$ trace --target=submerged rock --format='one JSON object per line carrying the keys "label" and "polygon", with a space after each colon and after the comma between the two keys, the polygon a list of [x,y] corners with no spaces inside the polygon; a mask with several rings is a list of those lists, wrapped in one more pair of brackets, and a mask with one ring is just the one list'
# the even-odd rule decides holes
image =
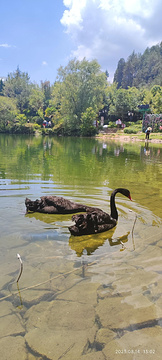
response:
{"label": "submerged rock", "polygon": [[5,316],[3,316],[3,323],[1,320],[0,334],[0,338],[10,336],[24,335],[25,334],[25,330],[23,325],[22,324],[21,318],[19,314],[15,313],[15,314],[10,312],[11,308],[10,306],[3,310],[7,311]]}
{"label": "submerged rock", "polygon": [[[26,312],[25,319],[26,317],[26,327],[28,331],[25,338],[29,347],[36,352],[51,359],[56,359],[60,357],[65,353],[69,353],[69,359],[79,359],[82,354],[87,343],[93,344],[97,330],[97,324],[95,324],[95,311],[94,304],[96,304],[96,300],[91,301],[96,289],[96,284],[90,285],[90,289],[88,289],[88,284],[83,281],[75,286],[74,298],[73,299],[71,290],[69,289],[61,294],[62,299],[57,299],[48,304],[49,303],[44,302],[34,306]],[[79,289],[80,291],[80,300],[79,297]],[[78,297],[76,295],[78,289]],[[87,285],[87,291],[85,290]]]}
{"label": "submerged rock", "polygon": [[125,359],[130,360],[135,359],[144,360],[148,359],[149,360],[155,359],[157,360],[161,360],[161,345],[162,329],[159,327],[154,328],[150,327],[145,329],[137,330],[131,332],[127,332],[122,336],[113,340],[107,344],[103,350],[103,352],[105,355],[106,359],[113,359],[118,360]]}
{"label": "submerged rock", "polygon": [[21,336],[11,337],[13,336],[8,336],[1,339],[0,340],[0,359],[7,360],[26,360],[27,358],[27,353],[25,345],[25,341],[23,337]]}
{"label": "submerged rock", "polygon": [[42,355],[47,357],[49,359],[54,360],[63,357],[66,353],[66,359],[80,359],[88,340],[93,341],[96,331],[95,325],[91,329],[73,330],[63,327],[59,329],[52,329],[43,326],[43,328],[38,329],[34,329],[28,332],[28,334],[24,337],[29,347],[34,351]]}
{"label": "submerged rock", "polygon": [[[153,322],[157,318],[157,306],[151,303],[148,307],[148,302],[146,298],[146,307],[140,306],[142,307],[137,308],[124,302],[122,297],[110,297],[99,301],[97,308],[96,306],[96,311],[104,328],[107,327],[113,329],[126,329],[132,327],[132,329],[137,329],[141,326],[140,324],[149,322]],[[106,313],[105,309],[109,309]],[[160,312],[158,314],[160,317]]]}

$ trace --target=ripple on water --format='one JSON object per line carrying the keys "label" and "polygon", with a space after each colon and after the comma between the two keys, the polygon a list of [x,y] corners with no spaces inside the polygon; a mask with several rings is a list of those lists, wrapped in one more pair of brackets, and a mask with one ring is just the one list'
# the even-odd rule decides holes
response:
{"label": "ripple on water", "polygon": [[[124,355],[116,351],[124,349],[128,359],[132,359],[132,353],[143,360],[146,358],[145,350],[155,352],[156,360],[161,359],[160,345],[162,317],[161,296],[162,281],[161,274],[161,220],[150,211],[137,203],[117,198],[117,204],[119,211],[119,221],[117,227],[109,232],[77,238],[71,237],[67,228],[71,221],[71,216],[39,214],[38,213],[25,215],[24,199],[27,193],[33,198],[40,197],[45,190],[69,197],[73,200],[97,205],[107,211],[107,200],[104,192],[99,187],[94,196],[86,194],[84,198],[77,187],[74,192],[72,188],[61,187],[55,188],[54,184],[48,185],[40,181],[27,183],[5,185],[6,195],[0,193],[4,205],[0,210],[1,232],[1,254],[0,258],[1,286],[0,294],[1,298],[10,295],[6,299],[0,302],[3,325],[3,332],[0,339],[0,354],[2,359],[5,353],[10,360],[12,353],[12,360],[26,359],[26,353],[32,357],[38,358],[58,359],[64,357],[71,359],[90,359],[101,360],[106,358],[121,359]],[[23,273],[19,282],[19,292],[15,281],[19,272],[19,263],[16,257],[17,252],[21,254],[24,266]],[[15,350],[15,346],[21,348],[21,355]],[[35,184],[37,189],[35,195]]]}

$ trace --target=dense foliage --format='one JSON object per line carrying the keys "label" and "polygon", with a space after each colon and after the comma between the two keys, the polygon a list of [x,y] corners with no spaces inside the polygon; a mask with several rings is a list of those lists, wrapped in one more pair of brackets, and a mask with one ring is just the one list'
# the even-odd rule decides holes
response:
{"label": "dense foliage", "polygon": [[[102,106],[104,93],[107,83],[105,73],[101,72],[100,67],[96,60],[90,62],[85,59],[79,61],[74,59],[70,61],[68,65],[64,68],[60,67],[58,71],[58,77],[57,81],[54,85],[51,98],[50,105],[57,110],[53,114],[53,119],[55,126],[59,123],[63,124],[65,133],[70,135],[75,134],[79,135],[83,127],[81,118],[83,118],[83,114],[87,113],[87,109],[91,107],[95,112],[95,118],[97,115],[97,113]],[[87,120],[87,136],[89,132],[89,120]],[[84,122],[84,134],[86,133],[85,126]]]}
{"label": "dense foliage", "polygon": [[[149,104],[148,113],[158,114],[162,113],[162,98],[161,63],[162,43],[144,51],[144,55],[137,55],[133,52],[126,62],[124,59],[120,59],[114,77],[113,85],[108,82],[108,71],[103,72],[96,60],[88,61],[84,59],[81,61],[74,59],[70,61],[67,66],[59,68],[57,79],[52,86],[49,81],[41,82],[40,85],[30,82],[29,73],[21,72],[18,67],[15,72],[9,74],[6,81],[0,81],[0,131],[13,133],[22,132],[34,133],[36,131],[42,131],[42,133],[84,136],[91,136],[95,134],[97,129],[95,125],[100,123],[101,117],[104,118],[104,123],[111,123],[113,127],[115,121],[119,118],[126,124],[131,121],[135,122],[143,118],[143,113],[139,111],[139,104]],[[156,129],[160,131],[160,124]]]}
{"label": "dense foliage", "polygon": [[130,87],[134,86],[138,88],[149,86],[158,85],[162,86],[162,42],[158,45],[150,47],[152,48],[147,48],[143,54],[136,54],[133,50],[133,52],[128,58],[126,62],[122,57],[119,61],[116,71],[114,75],[114,82],[116,82],[118,88],[123,87],[121,88],[127,89],[130,85]]}

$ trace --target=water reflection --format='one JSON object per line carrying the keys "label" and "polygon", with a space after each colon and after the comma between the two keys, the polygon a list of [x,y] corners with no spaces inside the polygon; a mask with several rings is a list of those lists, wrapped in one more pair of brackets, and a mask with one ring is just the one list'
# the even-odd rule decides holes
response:
{"label": "water reflection", "polygon": [[[29,358],[42,359],[99,359],[121,359],[121,353],[115,353],[119,349],[125,349],[128,359],[140,352],[140,360],[155,353],[156,360],[161,360],[161,328],[162,324],[161,297],[161,214],[161,147],[150,143],[146,149],[144,144],[125,144],[120,152],[120,145],[112,142],[103,143],[95,139],[63,139],[5,136],[0,134],[0,195],[1,199],[0,216],[0,303],[1,307],[0,348],[0,358],[16,360]],[[38,198],[43,195],[53,194],[64,196],[74,201],[99,207],[106,211],[109,207],[109,200],[112,189],[120,186],[129,188],[134,202],[130,204],[119,196],[116,198],[119,211],[119,221],[117,227],[108,232],[80,238],[69,237],[68,225],[71,220],[71,215],[57,216],[36,213],[25,215],[25,197]],[[22,255],[24,270],[20,280],[19,290],[16,286],[17,268],[16,252]],[[139,216],[135,224],[135,213]],[[153,352],[146,354],[146,349]]]}
{"label": "water reflection", "polygon": [[90,235],[82,237],[77,237],[71,236],[69,239],[69,245],[71,249],[75,251],[77,256],[79,257],[86,253],[87,255],[91,255],[92,254],[100,247],[104,245],[106,241],[108,241],[110,246],[115,246],[120,245],[121,249],[123,248],[123,244],[127,242],[128,242],[128,238],[129,232],[125,235],[122,236],[115,239],[114,240],[113,235],[116,229],[112,229],[111,231],[103,233],[102,236],[97,234],[92,236],[93,235]]}
{"label": "water reflection", "polygon": [[115,156],[119,156],[119,154],[124,152],[124,148],[123,145],[119,145],[121,146],[116,146],[114,150],[114,154]]}
{"label": "water reflection", "polygon": [[149,142],[145,142],[144,152],[144,156],[145,155],[147,156],[150,155],[150,149],[148,143]]}
{"label": "water reflection", "polygon": [[[78,257],[82,256],[86,249],[86,254],[89,255],[93,254],[98,248],[104,245],[107,240],[110,246],[115,246],[120,245],[120,247],[124,249],[123,245],[128,241],[128,237],[130,233],[129,230],[125,235],[114,237],[114,235],[116,228],[106,231],[102,233],[82,236],[70,236],[69,229],[68,231],[68,226],[71,225],[71,214],[67,215],[55,215],[36,213],[28,213],[24,215],[30,219],[35,218],[33,219],[39,220],[49,225],[50,225],[46,230],[44,234],[48,239],[55,239],[56,235],[54,236],[53,230],[59,231],[57,230],[61,228],[63,233],[64,229],[68,235],[69,233],[69,245],[71,249],[75,251]],[[38,238],[42,239],[42,233],[38,234],[31,238],[30,232],[28,238],[29,239],[30,237],[30,241],[36,241]]]}
{"label": "water reflection", "polygon": [[[143,155],[144,153],[144,156],[148,157],[149,159],[150,160],[154,162],[161,162],[162,160],[162,153],[161,148],[157,146],[158,147],[153,147],[147,142],[145,142],[145,147],[141,146],[141,155]],[[143,151],[143,154],[142,153]]]}
{"label": "water reflection", "polygon": [[51,155],[51,151],[52,143],[51,139],[46,138],[48,139],[44,138],[46,139],[43,141],[43,146],[44,152],[48,151],[49,155]]}
{"label": "water reflection", "polygon": [[[128,237],[130,233],[129,231],[124,235],[116,237],[114,235],[116,228],[110,230],[102,233],[76,237],[75,236],[71,236],[68,230],[68,226],[71,225],[71,214],[67,215],[55,215],[36,213],[27,213],[26,215],[29,219],[34,218],[50,225],[44,232],[44,237],[42,233],[34,236],[34,237],[29,233],[27,238],[31,240],[28,241],[35,241],[39,238],[40,239],[47,238],[51,240],[57,238],[57,235],[52,231],[56,230],[56,233],[60,229],[63,233],[64,229],[68,235],[69,233],[69,245],[72,250],[74,250],[77,256],[80,257],[84,254],[86,249],[86,255],[91,255],[98,249],[104,245],[107,240],[111,247],[120,245],[121,249],[126,248],[122,245],[128,242]],[[62,237],[63,239],[63,234]]]}

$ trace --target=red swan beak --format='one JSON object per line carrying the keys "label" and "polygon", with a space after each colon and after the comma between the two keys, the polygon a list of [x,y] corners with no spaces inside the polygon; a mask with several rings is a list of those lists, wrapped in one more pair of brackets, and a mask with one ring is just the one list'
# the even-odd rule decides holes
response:
{"label": "red swan beak", "polygon": [[130,195],[129,194],[129,198],[132,202],[132,199]]}

